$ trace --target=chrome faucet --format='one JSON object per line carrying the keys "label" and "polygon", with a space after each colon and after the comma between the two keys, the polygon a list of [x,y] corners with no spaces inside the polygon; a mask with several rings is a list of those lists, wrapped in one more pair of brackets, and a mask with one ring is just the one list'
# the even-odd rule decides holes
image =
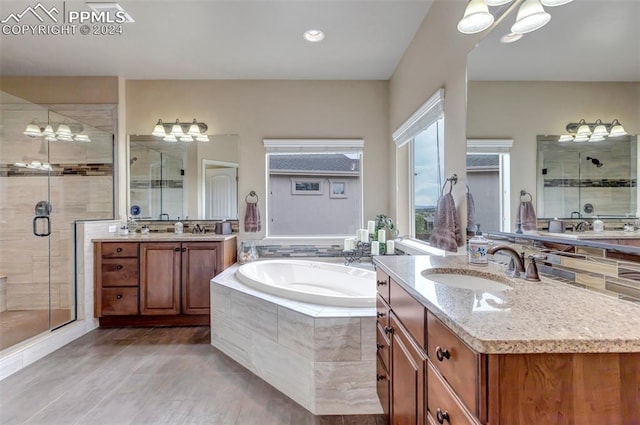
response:
{"label": "chrome faucet", "polygon": [[170,218],[168,213],[162,213],[159,215],[159,219],[162,220],[163,220],[163,217],[166,216],[166,219],[169,220]]}
{"label": "chrome faucet", "polygon": [[524,280],[539,282],[540,280],[536,264],[536,259],[543,259],[547,257],[543,256],[537,257],[532,255],[527,257],[529,261],[525,269],[525,257],[524,252],[518,253],[516,250],[509,246],[503,245],[495,246],[487,250],[487,253],[492,255],[499,251],[503,251],[508,254],[511,258],[507,271],[509,273],[514,277],[518,277],[524,272]]}

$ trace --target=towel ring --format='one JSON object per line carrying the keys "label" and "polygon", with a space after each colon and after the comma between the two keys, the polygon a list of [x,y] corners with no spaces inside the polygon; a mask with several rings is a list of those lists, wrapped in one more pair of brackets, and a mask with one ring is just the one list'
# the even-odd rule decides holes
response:
{"label": "towel ring", "polygon": [[451,193],[453,186],[453,185],[457,184],[458,178],[457,174],[452,174],[452,176],[451,177],[446,179],[444,184],[443,185],[441,190],[441,194],[443,194],[446,186],[448,182],[450,184],[448,193]]}
{"label": "towel ring", "polygon": [[[532,200],[532,195],[524,190],[521,190],[520,193],[520,198],[521,202],[531,202]],[[523,200],[523,197],[525,197],[527,196],[529,197],[529,201]]]}
{"label": "towel ring", "polygon": [[[248,203],[258,203],[259,199],[259,198],[255,191],[252,190],[245,198],[245,202]],[[255,202],[250,201],[250,198],[255,198]]]}

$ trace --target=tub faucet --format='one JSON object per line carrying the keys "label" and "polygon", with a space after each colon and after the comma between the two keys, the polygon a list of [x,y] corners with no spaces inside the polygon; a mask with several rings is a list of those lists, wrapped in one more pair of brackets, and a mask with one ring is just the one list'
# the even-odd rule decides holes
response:
{"label": "tub faucet", "polygon": [[159,215],[159,219],[162,220],[163,220],[163,217],[166,216],[166,220],[169,220],[170,218],[168,213],[162,213]]}

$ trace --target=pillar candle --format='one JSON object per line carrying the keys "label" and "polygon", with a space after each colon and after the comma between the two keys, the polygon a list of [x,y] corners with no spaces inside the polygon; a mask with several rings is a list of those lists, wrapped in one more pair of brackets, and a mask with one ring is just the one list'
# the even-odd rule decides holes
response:
{"label": "pillar candle", "polygon": [[395,253],[395,242],[392,240],[386,242],[386,254],[389,255],[394,255]]}
{"label": "pillar candle", "polygon": [[350,250],[349,245],[350,247],[350,239],[344,239],[344,246],[343,250],[345,251],[349,251]]}
{"label": "pillar candle", "polygon": [[379,231],[378,229],[378,241],[381,243],[385,243],[386,241],[386,232],[384,229],[380,229]]}
{"label": "pillar candle", "polygon": [[348,244],[349,250],[355,250],[357,246],[357,242],[356,238],[349,238],[348,240]]}
{"label": "pillar candle", "polygon": [[368,224],[367,229],[370,235],[371,234],[375,234],[375,221],[371,220],[370,220],[366,223]]}
{"label": "pillar candle", "polygon": [[369,234],[367,229],[359,229],[357,232],[357,240],[360,241],[364,242],[368,242],[369,238]]}
{"label": "pillar candle", "polygon": [[372,256],[376,256],[379,255],[379,242],[377,241],[373,241],[371,244],[371,254]]}

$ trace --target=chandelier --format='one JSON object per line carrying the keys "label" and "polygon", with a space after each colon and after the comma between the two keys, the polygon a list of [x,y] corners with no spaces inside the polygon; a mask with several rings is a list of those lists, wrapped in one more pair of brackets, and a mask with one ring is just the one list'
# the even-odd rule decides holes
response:
{"label": "chandelier", "polygon": [[69,123],[66,119],[63,123],[55,122],[49,122],[46,124],[41,124],[35,119],[30,123],[28,124],[23,134],[24,134],[32,138],[43,137],[45,141],[53,142],[57,141],[70,142],[74,141],[79,142],[91,142],[89,136],[85,134],[81,134],[85,127],[78,123]]}
{"label": "chandelier", "polygon": [[175,142],[179,141],[184,142],[193,142],[194,140],[200,142],[209,142],[209,138],[206,134],[208,127],[206,123],[196,121],[195,117],[191,123],[181,123],[178,118],[174,123],[164,123],[160,118],[158,121],[151,134],[157,137],[161,137],[163,141],[170,142]]}
{"label": "chandelier", "polygon": [[569,134],[562,134],[558,140],[560,142],[567,142],[571,141],[576,142],[596,142],[605,140],[605,137],[612,138],[624,136],[628,134],[618,120],[619,119],[615,119],[610,123],[605,123],[598,119],[592,123],[588,123],[582,118],[578,123],[568,123],[566,126],[566,130]]}

